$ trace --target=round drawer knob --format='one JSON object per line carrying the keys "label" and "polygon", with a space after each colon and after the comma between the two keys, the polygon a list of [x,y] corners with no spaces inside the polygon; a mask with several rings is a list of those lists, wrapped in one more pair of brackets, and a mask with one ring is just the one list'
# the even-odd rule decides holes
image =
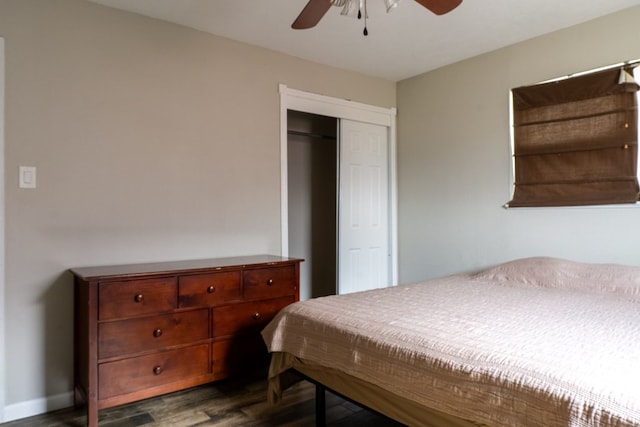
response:
{"label": "round drawer knob", "polygon": [[157,338],[158,337],[162,336],[162,330],[158,328],[153,331],[153,336]]}
{"label": "round drawer knob", "polygon": [[210,285],[207,289],[207,291],[209,294],[214,293],[216,288],[214,287],[216,286]]}
{"label": "round drawer knob", "polygon": [[261,316],[260,313],[256,312],[257,313],[254,313],[252,317],[253,317],[254,320],[259,320]]}
{"label": "round drawer knob", "polygon": [[160,366],[155,366],[153,369],[153,373],[156,375],[160,375],[163,371],[162,367]]}
{"label": "round drawer knob", "polygon": [[144,300],[144,296],[141,294],[136,294],[134,298],[135,302],[139,302],[138,303],[143,301]]}
{"label": "round drawer knob", "polygon": [[273,284],[273,280],[272,279],[268,279],[267,281],[267,285],[270,286],[274,285]]}

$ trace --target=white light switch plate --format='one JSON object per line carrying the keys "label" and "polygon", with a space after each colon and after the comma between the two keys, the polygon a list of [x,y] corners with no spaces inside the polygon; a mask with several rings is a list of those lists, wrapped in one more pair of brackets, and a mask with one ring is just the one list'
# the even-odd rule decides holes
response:
{"label": "white light switch plate", "polygon": [[36,188],[36,167],[32,166],[19,166],[19,188],[26,188],[31,189]]}

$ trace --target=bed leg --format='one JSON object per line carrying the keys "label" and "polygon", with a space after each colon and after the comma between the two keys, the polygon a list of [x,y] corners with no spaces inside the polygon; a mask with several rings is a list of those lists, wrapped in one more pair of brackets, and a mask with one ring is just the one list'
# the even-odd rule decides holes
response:
{"label": "bed leg", "polygon": [[316,427],[325,427],[326,423],[326,412],[325,387],[317,383],[315,386],[316,391],[315,402],[316,423]]}

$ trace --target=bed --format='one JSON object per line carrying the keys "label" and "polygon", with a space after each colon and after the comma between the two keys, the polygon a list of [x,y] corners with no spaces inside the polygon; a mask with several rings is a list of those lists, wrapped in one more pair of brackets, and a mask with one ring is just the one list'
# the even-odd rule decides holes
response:
{"label": "bed", "polygon": [[605,264],[587,264],[552,258],[537,257],[512,261],[472,274],[460,274],[425,282],[351,294],[318,298],[293,304],[282,310],[262,332],[272,358],[269,374],[269,401],[277,402],[290,384],[293,372],[407,425],[414,426],[640,426],[640,267]]}

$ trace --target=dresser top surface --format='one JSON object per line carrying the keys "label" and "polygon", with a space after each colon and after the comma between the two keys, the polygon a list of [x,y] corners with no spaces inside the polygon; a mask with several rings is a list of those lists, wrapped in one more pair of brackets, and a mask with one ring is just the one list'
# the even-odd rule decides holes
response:
{"label": "dresser top surface", "polygon": [[161,262],[115,265],[71,268],[70,272],[85,281],[107,279],[111,277],[133,277],[147,275],[178,274],[182,272],[190,272],[202,270],[220,270],[244,268],[248,266],[257,267],[271,266],[281,264],[290,264],[303,261],[302,259],[269,255],[253,255],[248,256],[202,259]]}

